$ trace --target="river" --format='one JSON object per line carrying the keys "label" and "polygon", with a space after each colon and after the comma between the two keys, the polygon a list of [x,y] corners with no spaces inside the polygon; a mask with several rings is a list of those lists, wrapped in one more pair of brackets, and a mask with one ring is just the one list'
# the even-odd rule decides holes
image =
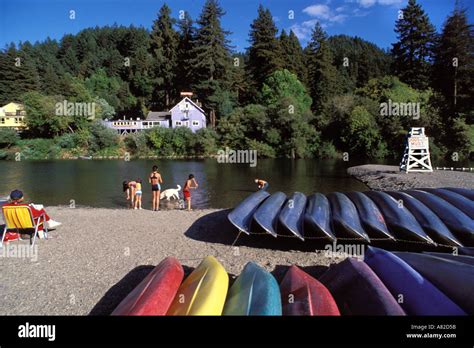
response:
{"label": "river", "polygon": [[[288,194],[298,190],[304,193],[360,190],[366,190],[365,185],[346,174],[347,167],[359,164],[337,160],[314,160],[260,159],[256,167],[251,167],[247,164],[222,164],[213,159],[200,160],[56,160],[40,161],[0,162],[0,197],[6,196],[12,190],[17,188],[23,190],[26,201],[48,205],[68,205],[116,208],[126,206],[122,188],[122,180],[141,178],[144,183],[144,192],[143,201],[145,210],[151,207],[151,192],[147,179],[153,165],[157,165],[164,181],[162,189],[175,188],[177,184],[182,186],[190,173],[194,174],[199,184],[199,188],[193,192],[193,204],[195,208],[230,208],[256,189],[254,178],[263,178],[270,183],[269,192],[280,190]],[[163,208],[175,208],[176,202],[164,202]]]}

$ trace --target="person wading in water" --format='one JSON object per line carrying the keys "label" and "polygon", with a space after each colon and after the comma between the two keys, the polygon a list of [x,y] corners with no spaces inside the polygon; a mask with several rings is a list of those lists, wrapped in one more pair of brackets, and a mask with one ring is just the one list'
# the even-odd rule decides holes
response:
{"label": "person wading in water", "polygon": [[160,195],[162,179],[157,166],[153,166],[152,171],[149,178],[149,183],[151,184],[152,192],[152,209],[153,211],[157,211],[159,210],[160,200]]}

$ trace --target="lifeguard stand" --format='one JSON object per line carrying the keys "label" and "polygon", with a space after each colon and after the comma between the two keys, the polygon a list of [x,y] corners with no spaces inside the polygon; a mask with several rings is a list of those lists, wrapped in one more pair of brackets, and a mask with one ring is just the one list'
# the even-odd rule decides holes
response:
{"label": "lifeguard stand", "polygon": [[400,164],[400,171],[411,172],[433,172],[430,158],[429,145],[429,139],[425,134],[424,127],[412,127],[407,138],[407,142],[402,160]]}

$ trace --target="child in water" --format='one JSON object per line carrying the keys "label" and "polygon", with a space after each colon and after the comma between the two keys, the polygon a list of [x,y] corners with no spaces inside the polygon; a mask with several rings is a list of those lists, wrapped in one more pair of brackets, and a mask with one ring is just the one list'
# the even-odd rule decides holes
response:
{"label": "child in water", "polygon": [[184,197],[187,202],[187,207],[188,211],[191,211],[191,196],[190,189],[194,189],[198,188],[198,185],[195,179],[193,174],[190,174],[184,185],[183,190]]}
{"label": "child in water", "polygon": [[141,179],[137,179],[136,181],[135,190],[135,205],[134,209],[142,209],[142,183]]}

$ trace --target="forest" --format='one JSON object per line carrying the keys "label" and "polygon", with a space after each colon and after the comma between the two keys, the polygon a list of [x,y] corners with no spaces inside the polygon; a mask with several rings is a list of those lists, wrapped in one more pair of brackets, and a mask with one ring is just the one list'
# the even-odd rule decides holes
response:
{"label": "forest", "polygon": [[[474,92],[474,34],[464,8],[456,4],[438,33],[423,9],[415,0],[411,0],[393,20],[397,39],[389,51],[361,38],[344,35],[329,36],[318,22],[314,27],[310,41],[304,48],[293,31],[278,30],[270,10],[260,5],[249,30],[249,48],[239,53],[230,45],[229,32],[220,24],[225,12],[217,0],[206,0],[198,19],[193,19],[185,12],[174,18],[168,4],[162,6],[150,30],[142,27],[118,25],[85,29],[74,35],[66,34],[59,41],[48,38],[41,42],[12,43],[0,51],[0,106],[15,101],[25,105],[27,129],[19,135],[13,130],[0,129],[0,158],[11,159],[18,152],[31,159],[60,158],[83,155],[123,155],[126,151],[134,156],[212,156],[222,147],[257,150],[259,157],[336,158],[345,153],[352,157],[400,159],[403,152],[404,140],[410,127],[424,126],[430,139],[432,156],[452,160],[472,159],[474,155],[474,121],[472,104]],[[122,138],[100,124],[96,119],[145,118],[149,111],[167,110],[180,100],[180,91],[192,91],[202,104],[208,118],[208,127],[195,133],[186,128],[156,128]],[[54,105],[65,100],[75,102],[94,102],[97,106],[95,120],[55,115]],[[420,112],[417,117],[380,113],[383,103],[417,103]]]}

